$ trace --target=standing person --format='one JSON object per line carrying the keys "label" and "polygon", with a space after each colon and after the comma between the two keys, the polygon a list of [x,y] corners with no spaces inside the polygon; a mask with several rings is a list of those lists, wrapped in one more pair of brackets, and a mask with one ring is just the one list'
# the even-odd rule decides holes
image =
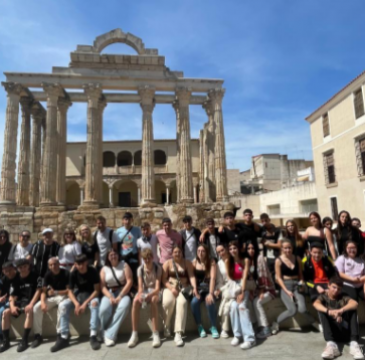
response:
{"label": "standing person", "polygon": [[200,230],[192,226],[192,217],[188,215],[183,218],[184,229],[179,232],[182,238],[182,247],[183,255],[185,259],[191,261],[195,260],[197,252],[197,248],[201,234]]}
{"label": "standing person", "polygon": [[157,250],[157,243],[158,241],[156,235],[152,233],[150,224],[148,222],[144,222],[141,227],[142,235],[137,241],[138,255],[139,259],[139,263],[142,264],[143,262],[142,253],[145,248],[147,248],[151,249],[153,256],[153,261],[158,265],[159,261]]}
{"label": "standing person", "polygon": [[53,240],[53,231],[51,228],[47,228],[42,231],[42,235],[43,239],[36,242],[33,246],[31,252],[34,269],[39,278],[39,279],[43,279],[48,269],[48,260],[53,257],[57,257],[59,252],[60,246],[57,242]]}
{"label": "standing person", "polygon": [[31,261],[31,250],[33,245],[30,243],[30,239],[31,233],[27,230],[25,230],[20,233],[19,238],[19,243],[12,246],[12,248],[9,254],[8,258],[9,262],[10,260],[14,262],[14,265],[18,259],[26,259],[30,261]]}
{"label": "standing person", "polygon": [[361,222],[359,218],[354,217],[353,219],[352,217],[351,225],[359,230],[361,236],[364,241],[365,241],[365,232],[361,230]]}
{"label": "standing person", "polygon": [[192,295],[198,296],[193,265],[189,261],[184,259],[182,255],[182,251],[180,247],[175,245],[172,252],[172,258],[165,261],[163,265],[163,276],[162,281],[165,287],[163,293],[162,308],[163,306],[164,333],[165,337],[170,337],[170,323],[176,305],[175,325],[174,327],[175,337],[174,339],[176,346],[183,346],[184,342],[181,337],[185,331],[186,324],[188,303]]}
{"label": "standing person", "polygon": [[99,265],[104,267],[106,260],[108,251],[113,247],[119,242],[119,237],[114,230],[106,226],[106,219],[102,216],[98,216],[96,220],[96,224],[97,228],[93,235],[94,241],[97,244],[99,252]]}
{"label": "standing person", "polygon": [[338,218],[338,222],[336,232],[337,241],[339,254],[342,255],[344,250],[344,246],[347,241],[351,240],[356,242],[358,247],[358,255],[363,257],[364,253],[364,241],[361,235],[356,227],[352,226],[351,221],[351,217],[348,211],[343,211],[339,212]]}
{"label": "standing person", "polygon": [[[276,321],[272,325],[272,334],[274,335],[278,333],[280,324],[289,318],[294,317],[297,311],[302,314],[305,314],[311,325],[317,329],[319,329],[319,324],[308,311],[306,307],[305,298],[302,293],[303,273],[302,275],[301,259],[293,254],[293,248],[290,240],[284,239],[282,242],[282,253],[276,261],[276,281],[279,285],[281,289],[280,296],[283,303],[287,309],[279,315]],[[296,300],[298,306],[298,310],[297,308],[294,300]],[[313,252],[316,248],[312,247]]]}
{"label": "standing person", "polygon": [[[69,272],[61,267],[59,261],[56,257],[48,259],[48,265],[49,269],[46,274],[44,280],[40,300],[36,304],[33,311],[34,315],[33,329],[34,335],[34,340],[32,343],[31,347],[34,348],[38,347],[43,341],[42,334],[43,333],[42,329],[43,315],[53,308],[58,307],[61,302],[67,299],[69,280]],[[57,333],[60,337],[61,328],[60,330],[60,308],[58,308],[57,317]],[[59,341],[51,348],[51,353],[61,349],[59,345],[63,343]]]}
{"label": "standing person", "polygon": [[253,211],[250,209],[245,209],[243,212],[243,222],[237,223],[237,227],[242,230],[241,231],[241,236],[243,244],[249,240],[255,241],[257,245],[258,243],[258,236],[259,238],[261,233],[261,229],[260,227],[257,223],[253,221],[253,216],[254,218]]}
{"label": "standing person", "polygon": [[200,244],[197,249],[197,254],[196,258],[193,262],[194,272],[197,285],[198,294],[194,296],[191,302],[191,306],[194,318],[198,328],[199,337],[206,337],[207,335],[202,324],[200,306],[202,302],[205,303],[211,325],[210,331],[214,339],[218,339],[219,335],[216,324],[217,320],[217,315],[214,298],[214,294],[216,279],[216,272],[217,272],[215,260],[210,258],[209,248],[204,244]]}
{"label": "standing person", "polygon": [[133,284],[133,278],[131,270],[129,266],[114,249],[110,249],[107,256],[106,264],[102,269],[100,273],[101,284],[103,296],[101,302],[99,314],[102,331],[104,332],[104,341],[106,346],[114,346],[116,341],[119,329],[123,321],[127,315],[130,309],[131,301],[129,294]]}
{"label": "standing person", "polygon": [[142,265],[137,269],[138,283],[138,292],[133,302],[132,315],[132,334],[127,346],[131,348],[136,346],[139,340],[138,335],[138,328],[139,316],[141,307],[146,307],[148,303],[151,308],[152,338],[152,347],[156,348],[161,345],[158,328],[158,304],[160,301],[160,294],[162,275],[162,269],[158,264],[153,261],[153,254],[151,248],[144,248],[141,255],[143,260]]}
{"label": "standing person", "polygon": [[344,285],[342,289],[344,293],[357,302],[359,302],[359,299],[365,300],[364,292],[365,290],[365,261],[361,258],[357,256],[357,244],[353,241],[349,240],[345,245],[344,254],[338,257],[335,263],[337,269],[339,273],[340,278],[344,281]]}
{"label": "standing person", "polygon": [[327,234],[330,233],[329,237],[330,236],[332,236],[333,241],[335,248],[335,250],[338,258],[339,254],[340,255],[338,251],[338,245],[336,236],[335,232],[332,228],[333,226],[333,222],[332,218],[328,217],[324,217],[322,220],[322,223],[323,225],[326,238],[327,238]]}
{"label": "standing person", "polygon": [[360,360],[365,358],[358,343],[359,337],[359,327],[357,313],[358,303],[346,295],[341,293],[343,284],[341,279],[337,277],[332,277],[329,282],[328,292],[321,294],[313,304],[314,307],[318,312],[321,323],[323,327],[323,333],[326,343],[326,348],[322,354],[322,358],[327,359],[333,359],[341,355],[337,343],[350,342],[350,353],[355,359]]}
{"label": "standing person", "polygon": [[306,242],[303,238],[299,232],[298,226],[296,222],[291,219],[286,221],[285,228],[283,232],[283,237],[291,241],[293,249],[293,253],[294,255],[299,257],[302,259],[305,257],[307,248]]}
{"label": "standing person", "polygon": [[328,287],[328,282],[330,278],[336,274],[336,270],[333,264],[332,260],[329,256],[325,256],[323,250],[323,243],[317,243],[313,242],[311,248],[310,255],[306,257],[302,260],[303,276],[306,282],[308,287],[311,300],[314,301],[318,296],[326,291]]}
{"label": "standing person", "polygon": [[10,241],[9,234],[7,230],[2,229],[1,231],[0,229],[0,270],[2,269],[2,265],[6,262],[7,262],[11,251],[12,245]]}
{"label": "standing person", "polygon": [[213,218],[207,218],[206,221],[206,228],[202,233],[200,237],[200,242],[202,242],[207,245],[209,250],[211,259],[215,259],[216,263],[218,260],[219,256],[217,252],[217,248],[221,243],[218,228],[215,227],[215,222]]}
{"label": "standing person", "polygon": [[170,218],[164,218],[162,221],[162,230],[157,231],[156,235],[158,243],[160,250],[160,264],[164,264],[168,260],[172,259],[172,253],[175,246],[182,248],[182,237],[177,231],[172,229],[172,223]]}
{"label": "standing person", "polygon": [[116,233],[118,237],[118,243],[113,245],[115,250],[118,250],[118,247],[123,260],[129,265],[132,271],[133,275],[134,283],[137,284],[137,269],[139,265],[139,259],[138,254],[137,241],[141,236],[141,230],[139,227],[133,226],[133,214],[127,211],[124,215],[122,220],[123,226],[117,229]]}
{"label": "standing person", "polygon": [[92,349],[96,350],[100,349],[100,344],[97,340],[97,333],[99,326],[99,305],[100,283],[100,279],[98,271],[93,267],[89,266],[87,257],[83,254],[76,256],[75,263],[75,270],[71,271],[68,294],[68,299],[59,304],[59,310],[61,315],[60,320],[60,326],[61,336],[57,339],[63,343],[61,348],[68,346],[69,328],[69,322],[70,312],[73,308],[76,316],[82,315],[88,306],[90,313],[90,344]]}
{"label": "standing person", "polygon": [[75,262],[75,258],[82,253],[82,249],[81,244],[77,241],[75,233],[73,229],[67,228],[64,233],[63,238],[63,243],[60,248],[58,258],[59,256],[59,264],[62,269],[66,269],[68,271],[72,271]]}
{"label": "standing person", "polygon": [[309,215],[310,223],[311,221],[312,226],[308,227],[305,232],[303,236],[306,240],[308,244],[309,250],[311,249],[313,243],[322,243],[324,249],[328,246],[328,250],[327,254],[331,256],[333,260],[336,260],[337,255],[333,239],[331,232],[325,231],[324,227],[323,227],[320,215],[316,212],[311,212]]}
{"label": "standing person", "polygon": [[82,254],[84,254],[87,256],[89,265],[92,266],[97,267],[99,263],[100,259],[100,254],[96,239],[92,236],[90,227],[88,225],[84,224],[80,226],[80,228],[81,246]]}
{"label": "standing person", "polygon": [[30,270],[30,264],[28,260],[24,259],[17,260],[17,268],[20,276],[13,280],[11,285],[9,301],[10,307],[3,312],[2,322],[3,336],[3,342],[0,348],[0,352],[4,352],[10,348],[10,334],[11,316],[18,318],[21,314],[25,314],[24,330],[22,338],[17,347],[17,352],[24,352],[28,347],[28,340],[33,324],[33,309],[39,298],[41,290],[38,286],[37,274],[36,274]]}
{"label": "standing person", "polygon": [[247,278],[247,273],[249,269],[245,265],[245,261],[240,250],[240,244],[236,241],[231,241],[229,244],[229,251],[230,255],[226,263],[227,269],[227,274],[229,279],[232,280],[241,286],[241,291],[233,301],[230,306],[230,316],[234,337],[231,343],[232,346],[238,346],[243,336],[244,341],[240,347],[245,350],[255,346],[256,343],[254,330],[250,318],[248,303],[250,294],[246,289],[246,283],[243,278]]}
{"label": "standing person", "polygon": [[[220,226],[218,230],[219,232],[219,237],[222,243],[227,246],[232,241],[238,241],[239,245],[240,252],[243,252],[244,248],[244,241],[242,231],[240,225],[236,224],[235,217],[233,212],[226,212],[223,217],[223,225]],[[203,234],[201,239],[204,240]],[[204,236],[207,231],[206,229]]]}

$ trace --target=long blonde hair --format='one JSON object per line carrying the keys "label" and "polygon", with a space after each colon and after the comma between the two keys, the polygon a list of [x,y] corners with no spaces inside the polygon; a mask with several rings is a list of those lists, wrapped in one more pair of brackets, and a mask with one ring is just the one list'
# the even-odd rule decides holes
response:
{"label": "long blonde hair", "polygon": [[86,241],[88,244],[92,245],[94,242],[93,236],[90,227],[86,224],[82,224],[79,228],[78,232],[79,234],[79,238],[81,243],[85,240],[82,236],[82,230],[87,229],[88,229],[89,233],[89,237],[86,240]]}

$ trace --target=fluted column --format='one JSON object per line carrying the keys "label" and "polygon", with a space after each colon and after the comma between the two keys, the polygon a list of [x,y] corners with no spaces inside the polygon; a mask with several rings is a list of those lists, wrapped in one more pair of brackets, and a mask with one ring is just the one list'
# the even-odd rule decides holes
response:
{"label": "fluted column", "polygon": [[39,103],[37,103],[32,106],[31,110],[32,118],[32,131],[31,148],[30,171],[30,178],[29,201],[30,205],[36,207],[40,206],[39,205],[40,175],[41,163],[41,147],[42,141],[41,130],[42,132],[41,126],[45,115],[43,110]]}
{"label": "fluted column", "polygon": [[15,205],[16,197],[16,188],[15,179],[16,163],[17,141],[18,122],[19,110],[19,104],[22,87],[20,84],[6,82],[2,84],[7,92],[7,100],[6,117],[4,135],[4,147],[2,163],[0,198],[0,205]]}
{"label": "fluted column", "polygon": [[203,104],[203,108],[204,108],[208,117],[206,132],[206,140],[207,152],[206,156],[207,168],[207,176],[210,181],[215,185],[215,132],[214,113],[214,109],[212,101],[208,101]]}
{"label": "fluted column", "polygon": [[100,200],[100,186],[99,182],[102,177],[102,165],[100,162],[100,132],[98,105],[101,94],[101,89],[99,85],[90,84],[83,87],[88,99],[87,124],[87,138],[86,157],[85,180],[85,184],[84,205],[98,205]]}
{"label": "fluted column", "polygon": [[56,200],[58,205],[66,205],[66,156],[67,134],[67,113],[68,109],[71,105],[71,102],[67,99],[61,97],[58,101],[57,116],[57,129],[58,141],[57,164],[57,173],[56,196]]}
{"label": "fluted column", "polygon": [[47,96],[47,105],[46,128],[46,134],[43,157],[42,169],[42,177],[40,206],[52,206],[57,205],[56,196],[57,172],[57,159],[58,147],[57,124],[57,110],[58,98],[63,95],[63,91],[60,85],[56,84],[42,84],[44,90]]}
{"label": "fluted column", "polygon": [[209,91],[209,98],[212,102],[212,105],[214,109],[215,140],[215,161],[216,197],[217,201],[228,201],[227,182],[226,157],[225,148],[225,141],[223,123],[222,104],[222,100],[224,95],[225,89],[217,89]]}
{"label": "fluted column", "polygon": [[99,152],[99,158],[100,170],[97,175],[100,177],[97,181],[99,185],[98,194],[98,200],[100,205],[103,201],[103,117],[104,109],[106,108],[107,104],[104,98],[100,98],[98,105],[98,124],[99,128],[98,132]]}
{"label": "fluted column", "polygon": [[180,123],[179,108],[178,101],[174,101],[173,103],[173,107],[175,111],[176,115],[176,177],[177,203],[181,202],[180,201]]}
{"label": "fluted column", "polygon": [[142,119],[142,166],[141,189],[141,204],[151,203],[155,203],[154,168],[154,163],[153,156],[154,152],[153,127],[153,121],[152,114],[154,107],[154,100],[155,88],[150,86],[144,86],[139,88],[139,94],[141,98],[141,102],[140,104],[143,112]]}
{"label": "fluted column", "polygon": [[186,88],[176,88],[176,94],[179,108],[180,136],[180,202],[185,203],[193,203],[194,199],[193,198],[192,169],[191,152],[190,125],[189,108],[189,104],[191,93],[190,89]]}
{"label": "fluted column", "polygon": [[206,190],[205,181],[205,163],[206,159],[204,157],[204,130],[200,130],[199,137],[199,179],[200,193],[199,191],[200,202],[205,202],[205,194]]}

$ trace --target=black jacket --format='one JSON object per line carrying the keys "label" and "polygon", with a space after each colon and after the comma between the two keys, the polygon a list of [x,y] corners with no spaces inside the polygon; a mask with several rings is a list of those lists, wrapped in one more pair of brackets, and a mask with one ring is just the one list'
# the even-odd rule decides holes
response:
{"label": "black jacket", "polygon": [[[182,236],[182,249],[183,255],[185,258],[185,245],[187,241],[188,240],[186,236],[186,230],[184,229],[180,231],[180,235]],[[196,242],[196,247],[198,247],[199,243],[199,239],[201,235],[201,231],[200,230],[193,227],[193,236],[195,236]]]}
{"label": "black jacket", "polygon": [[[315,287],[314,281],[315,273],[314,267],[312,261],[310,254],[309,256],[304,258],[302,261],[303,276],[305,281],[306,281],[308,287],[313,288]],[[324,271],[328,279],[337,274],[337,271],[330,257],[326,256],[324,256],[322,260],[323,261],[323,265]]]}
{"label": "black jacket", "polygon": [[48,248],[46,252],[46,247],[44,244],[43,240],[38,240],[32,247],[31,253],[33,260],[34,270],[39,277],[43,278],[48,269],[48,262],[49,258],[58,256],[59,248],[60,250],[60,245],[55,241],[51,244],[49,250]]}

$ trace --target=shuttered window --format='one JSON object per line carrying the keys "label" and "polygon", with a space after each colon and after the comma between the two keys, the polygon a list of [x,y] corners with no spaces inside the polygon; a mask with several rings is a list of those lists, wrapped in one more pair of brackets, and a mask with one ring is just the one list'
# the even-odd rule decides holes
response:
{"label": "shuttered window", "polygon": [[361,88],[354,92],[354,99],[355,117],[357,119],[364,115],[365,111],[364,110],[364,100],[362,90],[362,88]]}
{"label": "shuttered window", "polygon": [[323,136],[325,137],[330,135],[330,131],[329,122],[328,113],[324,114],[322,119],[323,131]]}
{"label": "shuttered window", "polygon": [[356,160],[357,164],[358,176],[364,176],[365,174],[365,137],[362,137],[362,138],[355,140],[355,144]]}
{"label": "shuttered window", "polygon": [[335,166],[334,161],[334,153],[332,152],[330,153],[324,154],[324,168],[325,180],[326,184],[332,184],[336,182]]}

